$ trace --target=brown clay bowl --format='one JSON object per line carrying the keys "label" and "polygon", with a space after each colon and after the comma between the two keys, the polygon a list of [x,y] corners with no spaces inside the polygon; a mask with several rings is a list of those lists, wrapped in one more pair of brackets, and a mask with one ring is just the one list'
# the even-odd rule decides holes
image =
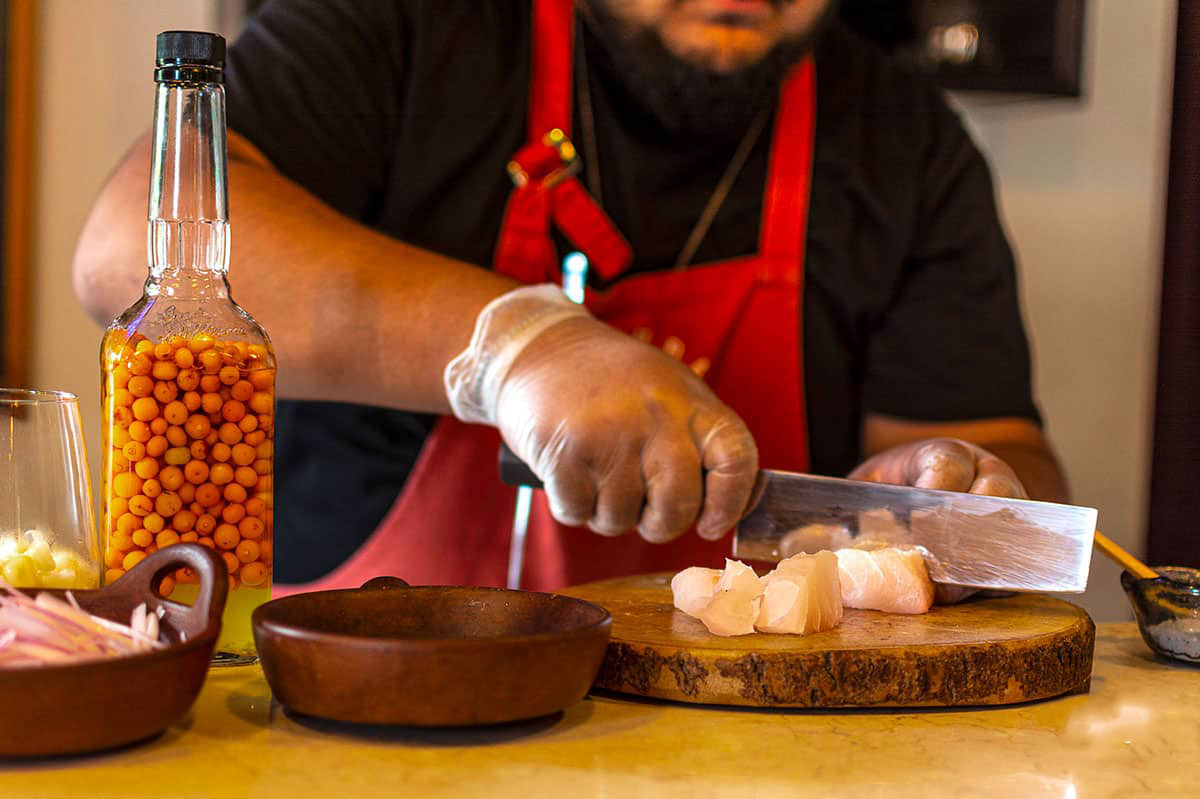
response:
{"label": "brown clay bowl", "polygon": [[[127,624],[134,608],[144,601],[150,611],[163,608],[159,631],[170,644],[165,650],[70,665],[0,669],[0,757],[23,757],[76,754],[121,746],[154,736],[184,716],[200,691],[218,635],[228,587],[225,564],[217,554],[196,544],[180,544],[155,552],[107,588],[71,592],[84,610],[101,617]],[[184,566],[193,569],[200,578],[198,598],[191,607],[160,598],[154,589],[162,577]],[[45,590],[61,597],[65,591]],[[31,595],[44,592],[40,589],[25,592]]]}
{"label": "brown clay bowl", "polygon": [[255,609],[252,621],[259,658],[275,698],[289,711],[344,722],[425,726],[487,725],[532,718],[556,712],[583,698],[598,672],[611,631],[611,615],[598,605],[565,596],[490,588],[427,586],[409,587],[397,578],[375,578],[359,589],[311,592],[274,600]]}

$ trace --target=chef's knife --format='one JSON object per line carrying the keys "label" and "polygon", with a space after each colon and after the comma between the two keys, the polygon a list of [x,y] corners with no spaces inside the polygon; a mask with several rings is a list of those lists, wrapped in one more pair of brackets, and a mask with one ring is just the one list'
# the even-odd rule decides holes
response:
{"label": "chef's knife", "polygon": [[[795,554],[847,547],[906,546],[921,549],[933,582],[992,589],[1030,591],[1081,592],[1086,588],[1097,511],[1091,508],[874,483],[762,469],[747,512],[736,528],[732,555],[738,559],[777,561]],[[534,474],[505,447],[501,453],[501,478],[508,484],[542,487]]]}
{"label": "chef's knife", "polygon": [[1082,592],[1086,587],[1097,516],[1096,509],[1037,501],[1003,498],[765,470],[761,472],[747,513],[738,525],[733,545],[734,558],[775,561],[799,553],[846,547],[904,546],[921,548],[932,581],[971,587],[1027,591]]}

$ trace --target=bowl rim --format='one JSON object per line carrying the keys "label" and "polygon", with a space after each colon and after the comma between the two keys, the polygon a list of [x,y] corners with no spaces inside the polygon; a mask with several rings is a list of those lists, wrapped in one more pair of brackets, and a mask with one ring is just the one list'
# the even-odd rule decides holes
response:
{"label": "bowl rim", "polygon": [[[252,615],[252,627],[256,633],[260,627],[272,633],[295,639],[319,640],[323,644],[376,649],[383,647],[406,649],[424,647],[441,649],[476,648],[483,646],[504,646],[521,644],[554,643],[581,638],[589,638],[601,632],[610,632],[613,621],[611,611],[593,602],[562,594],[481,586],[438,585],[418,585],[395,589],[368,589],[354,588],[326,590],[294,594],[267,602],[255,609]],[[554,601],[564,601],[598,610],[601,614],[597,620],[572,628],[534,633],[468,637],[462,636],[395,636],[377,637],[325,631],[268,618],[271,607],[300,603],[311,597],[335,594],[350,595],[424,591],[430,589],[456,589],[468,591],[527,595]]]}
{"label": "bowl rim", "polygon": [[41,389],[18,388],[0,387],[0,404],[10,405],[61,404],[78,404],[78,398],[76,394],[64,391]]}
{"label": "bowl rim", "polygon": [[1173,565],[1159,565],[1150,567],[1160,574],[1155,577],[1139,577],[1128,570],[1123,570],[1120,576],[1123,583],[1128,582],[1128,587],[1135,585],[1158,585],[1195,596],[1200,596],[1200,583],[1190,584],[1172,578],[1168,573],[1169,571],[1200,573],[1200,569],[1192,567]]}

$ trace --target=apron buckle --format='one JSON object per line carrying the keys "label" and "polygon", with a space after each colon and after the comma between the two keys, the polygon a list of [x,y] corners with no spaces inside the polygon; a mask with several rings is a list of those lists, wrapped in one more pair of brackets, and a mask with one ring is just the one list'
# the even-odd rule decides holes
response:
{"label": "apron buckle", "polygon": [[506,164],[506,171],[516,188],[523,188],[533,182],[538,181],[546,188],[551,188],[579,172],[581,167],[575,146],[560,128],[553,128],[542,136],[540,143],[528,145],[521,150]]}

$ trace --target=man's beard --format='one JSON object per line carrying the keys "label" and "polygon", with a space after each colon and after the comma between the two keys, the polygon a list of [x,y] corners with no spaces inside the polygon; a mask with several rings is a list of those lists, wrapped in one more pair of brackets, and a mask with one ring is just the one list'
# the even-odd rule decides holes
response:
{"label": "man's beard", "polygon": [[[680,58],[669,51],[655,30],[647,28],[633,28],[610,13],[602,0],[587,0],[583,16],[600,47],[595,56],[616,75],[635,100],[670,134],[726,140],[742,133],[761,110],[773,104],[790,67],[810,52],[837,4],[831,2],[825,14],[802,35],[780,41],[763,58],[751,65],[728,73],[715,72]],[[772,0],[778,6],[789,0]]]}

